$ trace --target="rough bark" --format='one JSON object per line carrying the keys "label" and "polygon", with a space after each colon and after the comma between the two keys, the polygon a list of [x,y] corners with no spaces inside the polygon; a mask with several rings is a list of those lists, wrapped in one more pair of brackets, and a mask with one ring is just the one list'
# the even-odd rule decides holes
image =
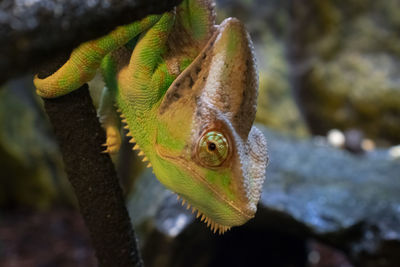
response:
{"label": "rough bark", "polygon": [[129,216],[127,212],[121,188],[110,155],[101,153],[102,149],[101,144],[105,142],[105,134],[98,121],[88,90],[88,85],[84,86],[70,94],[56,99],[45,99],[45,108],[57,137],[63,157],[67,174],[76,194],[82,215],[89,230],[92,241],[100,266],[142,266],[134,231],[131,225]]}

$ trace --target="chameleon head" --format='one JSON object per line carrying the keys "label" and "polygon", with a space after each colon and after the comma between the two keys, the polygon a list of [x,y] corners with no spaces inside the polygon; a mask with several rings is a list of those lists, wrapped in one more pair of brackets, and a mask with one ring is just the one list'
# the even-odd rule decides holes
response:
{"label": "chameleon head", "polygon": [[241,23],[235,19],[227,19],[220,25],[207,45],[195,60],[174,82],[168,90],[159,108],[160,121],[156,141],[157,164],[153,164],[154,171],[161,182],[184,199],[213,230],[222,233],[231,227],[243,224],[254,216],[264,180],[267,162],[266,143],[263,134],[252,125],[255,117],[258,86],[258,78],[251,40]]}

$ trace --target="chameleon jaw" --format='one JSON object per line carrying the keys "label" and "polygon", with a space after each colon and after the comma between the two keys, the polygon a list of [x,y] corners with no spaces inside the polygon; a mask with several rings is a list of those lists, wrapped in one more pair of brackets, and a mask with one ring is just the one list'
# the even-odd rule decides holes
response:
{"label": "chameleon jaw", "polygon": [[231,229],[231,226],[226,226],[215,222],[210,218],[208,217],[202,212],[198,209],[194,207],[187,201],[184,198],[177,194],[177,201],[181,200],[181,203],[184,208],[186,203],[186,208],[187,210],[192,209],[192,214],[196,213],[197,211],[196,218],[200,218],[200,222],[201,221],[207,224],[207,227],[210,227],[211,231],[215,234],[217,231],[219,235],[223,234]]}

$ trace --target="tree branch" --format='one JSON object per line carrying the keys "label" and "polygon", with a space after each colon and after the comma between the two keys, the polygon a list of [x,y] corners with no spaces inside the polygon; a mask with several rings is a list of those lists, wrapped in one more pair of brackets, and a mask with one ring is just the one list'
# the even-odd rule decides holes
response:
{"label": "tree branch", "polygon": [[46,111],[54,128],[55,134],[58,140],[63,157],[67,174],[76,194],[83,217],[89,230],[92,241],[100,266],[142,266],[140,255],[136,242],[136,238],[130,220],[114,166],[108,154],[103,154],[101,144],[105,143],[105,134],[97,118],[95,109],[88,91],[88,86],[84,85],[79,89],[65,96],[54,99],[44,99]]}

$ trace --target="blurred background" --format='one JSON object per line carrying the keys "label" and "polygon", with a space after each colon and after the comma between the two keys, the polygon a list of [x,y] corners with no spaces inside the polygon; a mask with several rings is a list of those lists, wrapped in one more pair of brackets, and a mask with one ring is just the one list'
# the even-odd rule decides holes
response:
{"label": "blurred background", "polygon": [[[260,84],[256,122],[267,137],[270,160],[259,212],[251,222],[222,236],[215,236],[177,203],[175,197],[160,185],[125,141],[119,154],[113,158],[123,186],[134,226],[137,230],[146,266],[359,266],[400,266],[400,2],[396,0],[375,1],[371,0],[217,0],[218,23],[227,17],[237,17],[245,24],[254,42],[260,74]],[[34,93],[31,75],[6,81],[0,91],[0,266],[96,266],[96,261],[72,191],[64,173],[62,159],[41,101]],[[96,78],[91,84],[93,100],[97,104],[102,83],[101,78]]]}

